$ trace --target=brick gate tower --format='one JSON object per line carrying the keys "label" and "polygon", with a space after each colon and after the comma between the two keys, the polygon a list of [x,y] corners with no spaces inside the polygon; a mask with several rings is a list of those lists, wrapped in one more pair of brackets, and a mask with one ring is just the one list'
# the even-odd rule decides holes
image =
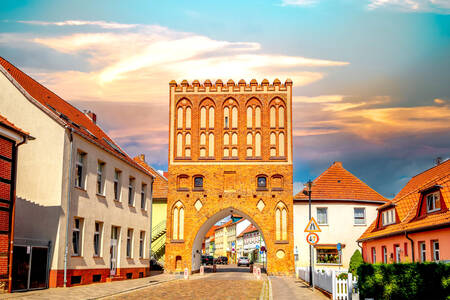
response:
{"label": "brick gate tower", "polygon": [[185,80],[178,84],[174,81],[170,81],[170,122],[169,145],[169,188],[167,204],[167,235],[165,261],[165,271],[170,272],[178,272],[187,268],[191,272],[197,272],[200,267],[202,241],[207,231],[219,220],[231,214],[238,214],[250,220],[261,232],[267,248],[267,270],[269,274],[292,274],[294,270],[293,237],[293,204],[292,125],[292,81],[288,80],[283,84],[277,79],[271,84],[265,79],[260,84],[254,79],[248,84],[242,79],[237,85],[230,79],[225,86],[220,79],[213,84],[208,79],[202,84],[196,80],[190,84]]}

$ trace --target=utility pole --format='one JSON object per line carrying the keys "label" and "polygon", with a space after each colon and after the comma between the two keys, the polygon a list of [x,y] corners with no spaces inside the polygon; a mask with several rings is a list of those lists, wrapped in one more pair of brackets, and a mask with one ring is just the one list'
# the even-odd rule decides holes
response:
{"label": "utility pole", "polygon": [[[314,282],[313,273],[314,269],[313,264],[314,266],[313,257],[313,247],[310,243],[309,249],[310,247],[310,273],[310,285],[314,291]],[[311,180],[310,179],[307,183],[308,194],[309,202],[309,219],[310,221],[312,217],[311,198],[312,184],[313,184]]]}

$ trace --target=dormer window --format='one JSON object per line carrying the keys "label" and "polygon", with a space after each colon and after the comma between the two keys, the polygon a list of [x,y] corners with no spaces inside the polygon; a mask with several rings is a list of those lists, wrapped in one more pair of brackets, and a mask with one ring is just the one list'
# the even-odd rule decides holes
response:
{"label": "dormer window", "polygon": [[426,196],[427,206],[427,212],[429,213],[433,212],[438,211],[441,209],[440,204],[440,199],[439,192],[436,192],[429,194]]}
{"label": "dormer window", "polygon": [[390,210],[383,211],[382,214],[382,225],[385,226],[396,223],[395,222],[395,209],[388,209]]}

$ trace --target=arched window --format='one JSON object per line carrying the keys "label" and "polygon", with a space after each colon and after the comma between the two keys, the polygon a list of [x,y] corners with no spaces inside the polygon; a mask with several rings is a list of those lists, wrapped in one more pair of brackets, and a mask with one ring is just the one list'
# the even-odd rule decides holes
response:
{"label": "arched window", "polygon": [[209,110],[209,127],[210,129],[214,129],[214,107],[210,107]]}
{"label": "arched window", "polygon": [[232,145],[237,145],[238,141],[238,138],[237,133],[233,133],[232,136]]}
{"label": "arched window", "polygon": [[206,129],[206,108],[204,107],[202,107],[200,111],[200,128],[204,129],[205,127]]}
{"label": "arched window", "polygon": [[261,126],[261,109],[258,105],[255,110],[255,126],[256,128],[260,128]]}
{"label": "arched window", "polygon": [[177,150],[176,155],[177,157],[181,157],[182,155],[183,144],[182,143],[182,135],[180,132],[177,136]]}
{"label": "arched window", "polygon": [[224,135],[224,142],[223,140],[224,145],[229,145],[229,135],[230,134],[226,133]]}
{"label": "arched window", "polygon": [[273,131],[270,135],[270,145],[276,145],[276,135]]}
{"label": "arched window", "polygon": [[236,106],[235,105],[232,109],[232,128],[237,128],[238,126],[238,110]]}
{"label": "arched window", "polygon": [[177,117],[177,126],[179,129],[183,128],[183,108],[181,107],[178,108]]}
{"label": "arched window", "polygon": [[190,129],[191,127],[191,109],[192,108],[188,107],[186,109],[186,129]]}
{"label": "arched window", "polygon": [[249,106],[247,109],[247,128],[252,128],[253,122],[253,111],[252,107]]}
{"label": "arched window", "polygon": [[276,110],[275,106],[272,106],[270,109],[270,126],[271,128],[275,128],[276,126]]}
{"label": "arched window", "polygon": [[215,134],[211,133],[209,135],[208,155],[210,157],[214,157],[214,135]]}
{"label": "arched window", "polygon": [[228,148],[224,148],[224,157],[229,157],[229,149]]}
{"label": "arched window", "polygon": [[278,109],[278,123],[279,121],[278,127],[280,128],[284,128],[284,115],[285,117],[284,107],[280,106]]}
{"label": "arched window", "polygon": [[248,133],[247,136],[247,145],[253,145],[253,137],[251,133]]}
{"label": "arched window", "polygon": [[253,155],[253,151],[251,147],[248,147],[247,150],[247,157],[252,157]]}
{"label": "arched window", "polygon": [[238,152],[237,148],[232,148],[232,157],[237,157],[238,156]]}
{"label": "arched window", "polygon": [[255,155],[256,157],[260,157],[261,155],[261,135],[260,133],[256,133],[255,138]]}
{"label": "arched window", "polygon": [[188,133],[186,133],[185,138],[185,144],[186,146],[190,146],[191,142],[191,135]]}
{"label": "arched window", "polygon": [[205,157],[206,155],[206,149],[204,148],[200,148],[200,157]]}
{"label": "arched window", "polygon": [[206,145],[206,135],[205,133],[201,133],[200,138],[200,145]]}
{"label": "arched window", "polygon": [[281,202],[279,202],[276,208],[275,216],[276,220],[275,219],[276,233],[276,240],[287,240],[287,210],[285,205]]}
{"label": "arched window", "polygon": [[224,109],[224,128],[229,128],[229,109],[230,108],[226,107]]}
{"label": "arched window", "polygon": [[175,240],[183,240],[184,236],[184,208],[181,202],[179,200],[175,205],[173,209],[173,211],[172,218],[173,216],[172,225],[173,230],[172,234],[172,238]]}
{"label": "arched window", "polygon": [[285,155],[285,146],[284,137],[284,133],[280,132],[282,133],[279,133],[279,143],[278,147],[279,151],[279,156],[282,157]]}

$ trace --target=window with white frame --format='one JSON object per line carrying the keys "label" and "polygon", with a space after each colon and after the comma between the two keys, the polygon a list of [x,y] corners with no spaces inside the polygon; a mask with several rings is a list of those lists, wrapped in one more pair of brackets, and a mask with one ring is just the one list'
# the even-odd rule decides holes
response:
{"label": "window with white frame", "polygon": [[83,219],[79,218],[74,218],[74,220],[72,232],[72,242],[73,256],[81,256],[82,242],[82,233]]}
{"label": "window with white frame", "polygon": [[85,187],[85,170],[84,170],[86,163],[86,153],[79,151],[78,150],[77,155],[75,169],[76,174],[75,175],[75,186],[84,189]]}
{"label": "window with white frame", "polygon": [[96,190],[97,194],[102,195],[104,195],[104,173],[105,163],[100,161],[98,161],[97,168],[97,185]]}
{"label": "window with white frame", "polygon": [[134,206],[134,185],[135,179],[132,177],[129,178],[128,193],[128,205],[130,206]]}
{"label": "window with white frame", "polygon": [[139,256],[140,258],[144,258],[144,252],[145,248],[144,250],[145,242],[145,231],[141,231],[140,233],[139,248]]}
{"label": "window with white frame", "polygon": [[102,230],[103,224],[100,222],[95,222],[94,235],[94,241],[93,239],[94,247],[94,256],[99,257],[101,252],[102,238]]}
{"label": "window with white frame", "polygon": [[116,169],[114,175],[114,200],[119,201],[120,201],[120,197],[121,193],[120,192],[121,186],[120,182],[121,178],[121,171]]}
{"label": "window with white frame", "polygon": [[425,242],[419,242],[419,248],[420,258],[421,262],[425,262],[426,260],[426,246]]}
{"label": "window with white frame", "polygon": [[366,217],[365,208],[354,208],[354,225],[365,225],[366,223]]}
{"label": "window with white frame", "polygon": [[432,243],[433,259],[435,261],[439,261],[440,259],[439,245],[439,241],[436,240],[431,242]]}
{"label": "window with white frame", "polygon": [[372,247],[372,263],[375,264],[376,262],[376,248],[374,247]]}
{"label": "window with white frame", "polygon": [[383,258],[383,263],[387,263],[388,261],[387,249],[386,246],[382,246]]}
{"label": "window with white frame", "polygon": [[327,212],[327,208],[318,208],[316,209],[317,215],[317,221],[319,225],[328,225],[328,219]]}
{"label": "window with white frame", "polygon": [[382,225],[384,226],[392,224],[396,223],[395,222],[395,209],[388,209],[390,210],[383,211],[382,214]]}
{"label": "window with white frame", "polygon": [[126,256],[127,258],[131,258],[132,257],[132,253],[133,235],[133,229],[129,228],[127,231],[127,237],[126,252]]}
{"label": "window with white frame", "polygon": [[142,182],[141,191],[141,209],[145,209],[146,207],[146,196],[147,184],[143,183]]}
{"label": "window with white frame", "polygon": [[440,210],[440,199],[439,192],[435,192],[430,194],[429,193],[426,197],[427,201],[427,211],[428,213]]}

